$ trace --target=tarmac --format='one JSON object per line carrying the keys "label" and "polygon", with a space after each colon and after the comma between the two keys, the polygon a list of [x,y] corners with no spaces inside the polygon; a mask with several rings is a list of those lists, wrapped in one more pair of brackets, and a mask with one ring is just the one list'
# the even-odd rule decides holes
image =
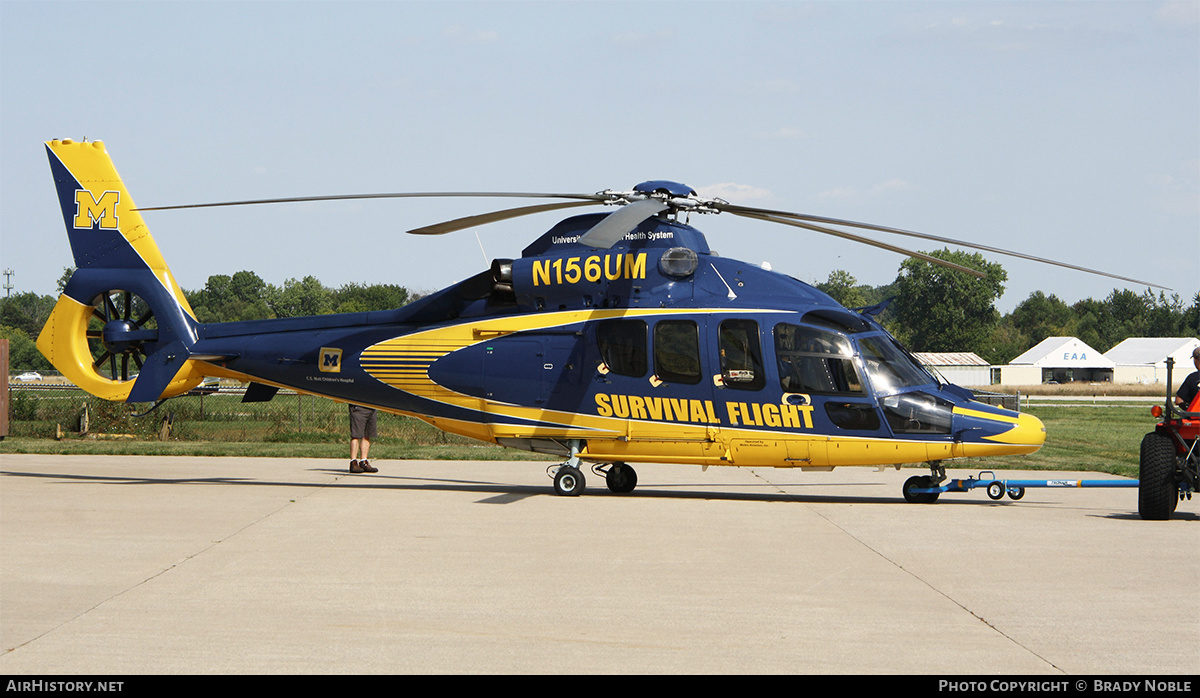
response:
{"label": "tarmac", "polygon": [[[828,473],[640,464],[638,489],[616,496],[591,472],[582,497],[556,496],[540,462],[377,461],[378,475],[350,475],[341,460],[3,455],[0,471],[0,674],[37,676],[78,674],[643,674],[1188,675],[1200,672],[1200,501],[1183,502],[1171,522],[1141,521],[1133,488],[1033,488],[1020,500],[990,500],[983,489],[943,494],[936,504],[908,504],[900,496],[903,480],[924,470],[843,468]],[[1005,473],[1008,478],[1111,479],[1102,473]]]}

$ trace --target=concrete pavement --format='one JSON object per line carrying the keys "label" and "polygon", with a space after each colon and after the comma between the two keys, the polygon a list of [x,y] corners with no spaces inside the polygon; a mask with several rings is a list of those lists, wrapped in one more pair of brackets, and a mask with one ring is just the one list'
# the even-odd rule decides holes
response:
{"label": "concrete pavement", "polygon": [[[639,464],[637,491],[614,496],[589,472],[587,493],[577,498],[555,497],[543,462],[379,461],[377,475],[349,475],[342,460],[3,455],[0,468],[0,674],[341,673],[620,673],[1191,674],[1200,669],[1200,612],[1194,602],[1200,571],[1200,505],[1186,501],[1170,522],[1143,522],[1136,514],[1136,489],[1030,489],[1021,501],[988,499],[982,488],[925,505],[906,504],[899,493],[904,478],[924,472],[846,468],[827,473]],[[1055,473],[1008,473],[1007,477],[1053,478]],[[1110,476],[1071,472],[1070,479]]]}

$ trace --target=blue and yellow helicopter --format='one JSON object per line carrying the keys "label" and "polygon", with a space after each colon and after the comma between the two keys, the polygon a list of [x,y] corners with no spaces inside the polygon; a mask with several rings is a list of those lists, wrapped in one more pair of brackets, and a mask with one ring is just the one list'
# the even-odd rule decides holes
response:
{"label": "blue and yellow helicopter", "polygon": [[847,310],[818,289],[788,276],[712,253],[702,232],[684,222],[693,213],[727,213],[848,238],[982,276],[979,272],[847,232],[847,227],[914,236],[1119,277],[1005,250],[881,226],[735,205],[701,197],[682,184],[654,180],[627,190],[590,194],[462,193],[359,195],[231,202],[206,206],[374,197],[471,196],[543,198],[557,201],[462,218],[408,232],[440,234],[517,216],[590,205],[616,206],[613,212],[578,215],[562,220],[512,259],[495,260],[489,269],[401,308],[386,311],[224,323],[199,323],[146,227],[141,210],[135,207],[102,142],[56,140],[45,143],[76,266],[36,345],[63,374],[87,392],[109,400],[148,404],[183,394],[211,376],[248,382],[246,401],[269,400],[280,387],[421,419],[445,431],[514,448],[559,455],[565,460],[551,470],[557,494],[578,496],[585,488],[585,462],[614,492],[628,493],[637,485],[632,463],[791,467],[806,470],[927,463],[932,474],[909,478],[902,490],[909,501],[934,501],[947,459],[1032,453],[1046,440],[1038,418],[977,402],[970,391],[947,383],[923,367],[866,311]]}

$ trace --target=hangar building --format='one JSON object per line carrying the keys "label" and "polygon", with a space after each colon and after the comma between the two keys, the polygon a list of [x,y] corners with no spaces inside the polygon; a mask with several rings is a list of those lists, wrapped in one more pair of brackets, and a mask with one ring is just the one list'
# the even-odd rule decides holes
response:
{"label": "hangar building", "polygon": [[1175,365],[1172,378],[1176,388],[1195,368],[1191,358],[1193,350],[1200,345],[1200,338],[1130,338],[1123,341],[1103,355],[1115,364],[1113,381],[1117,383],[1133,383],[1150,384],[1166,382],[1166,359],[1170,357],[1174,358]]}
{"label": "hangar building", "polygon": [[1001,383],[1007,385],[1030,385],[1054,382],[1060,383],[1073,382],[1113,382],[1116,364],[1112,360],[1077,338],[1071,337],[1049,337],[1014,359],[1007,366],[1001,366]]}
{"label": "hangar building", "polygon": [[943,353],[915,352],[914,355],[923,365],[934,369],[949,382],[964,386],[985,386],[992,383],[991,374],[991,367],[989,363],[974,353],[966,352],[947,352]]}

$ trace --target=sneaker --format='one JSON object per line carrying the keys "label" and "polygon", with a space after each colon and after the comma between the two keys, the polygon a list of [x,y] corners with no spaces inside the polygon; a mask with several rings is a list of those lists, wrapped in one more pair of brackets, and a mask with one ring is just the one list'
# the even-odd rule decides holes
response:
{"label": "sneaker", "polygon": [[365,472],[362,466],[362,462],[355,460],[351,460],[349,467],[349,472],[354,473],[360,473]]}
{"label": "sneaker", "polygon": [[359,462],[359,466],[363,472],[372,473],[378,472],[378,469],[370,465],[368,460],[364,459]]}

